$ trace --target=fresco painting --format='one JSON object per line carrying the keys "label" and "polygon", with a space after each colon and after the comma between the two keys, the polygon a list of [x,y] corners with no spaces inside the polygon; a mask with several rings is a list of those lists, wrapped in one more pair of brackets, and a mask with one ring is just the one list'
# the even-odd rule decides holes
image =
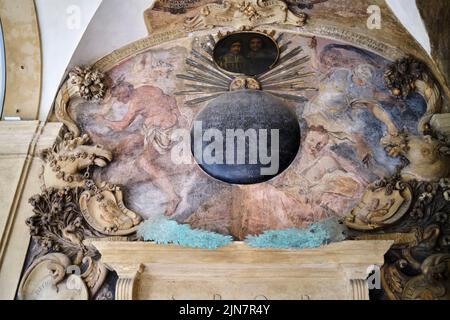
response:
{"label": "fresco painting", "polygon": [[190,54],[188,48],[198,46],[201,39],[185,39],[167,43],[160,47],[147,50],[116,66],[107,74],[112,90],[102,103],[86,103],[70,110],[83,132],[91,136],[94,143],[113,150],[115,161],[107,167],[95,169],[93,176],[123,186],[126,206],[147,218],[162,214],[190,226],[233,236],[238,241],[249,235],[256,235],[268,230],[306,227],[310,224],[333,216],[344,217],[358,203],[369,183],[395,172],[398,160],[388,157],[379,142],[384,135],[404,129],[415,132],[419,118],[425,113],[426,106],[422,98],[414,95],[406,100],[397,100],[391,96],[383,81],[383,72],[390,61],[367,51],[346,44],[289,34],[310,58],[305,71],[316,73],[305,81],[305,85],[317,89],[306,92],[304,102],[287,102],[300,120],[302,145],[297,157],[288,169],[268,182],[246,186],[229,184],[215,180],[200,169],[196,163],[176,165],[171,159],[171,151],[178,142],[172,138],[172,131],[181,128],[189,130],[197,115],[207,103],[191,106],[185,105],[186,98],[174,94],[183,88],[183,82],[175,76],[185,71],[185,60]]}
{"label": "fresco painting", "polygon": [[234,73],[241,73],[252,76],[260,74],[270,69],[277,61],[279,54],[278,47],[274,40],[263,34],[247,32],[249,33],[239,33],[230,35],[221,40],[216,46],[214,54],[216,63],[224,70]]}

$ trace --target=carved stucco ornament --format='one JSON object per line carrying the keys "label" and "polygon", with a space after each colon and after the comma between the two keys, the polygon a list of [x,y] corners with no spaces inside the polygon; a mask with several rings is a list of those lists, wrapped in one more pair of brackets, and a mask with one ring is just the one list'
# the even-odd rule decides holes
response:
{"label": "carved stucco ornament", "polygon": [[86,256],[83,260],[83,264],[87,266],[86,270],[81,274],[81,278],[87,287],[89,291],[89,296],[94,297],[100,289],[106,279],[108,272],[109,272],[106,266],[100,260],[96,260],[89,256]]}
{"label": "carved stucco ornament", "polygon": [[361,201],[351,212],[347,219],[347,226],[357,230],[375,230],[392,224],[400,220],[411,206],[412,200],[412,193],[409,185],[399,180],[394,179],[390,181],[382,180],[371,185],[364,195]]}
{"label": "carved stucco ornament", "polygon": [[450,254],[437,254],[429,257],[421,264],[421,268],[422,274],[411,278],[406,283],[402,295],[402,300],[450,300],[450,280],[449,276],[450,270]]}
{"label": "carved stucco ornament", "polygon": [[96,294],[105,280],[108,271],[102,263],[94,260],[90,257],[83,258],[83,263],[88,264],[86,269],[82,274],[80,267],[72,264],[70,258],[61,253],[51,253],[37,259],[26,271],[19,286],[18,297],[21,300],[87,300]]}
{"label": "carved stucco ornament", "polygon": [[59,91],[55,101],[55,114],[57,119],[65,125],[74,138],[80,137],[80,131],[75,122],[71,117],[67,109],[69,105],[69,101],[72,107],[76,107],[78,105],[87,101],[97,101],[103,99],[107,91],[107,87],[104,74],[91,67],[77,67],[69,72],[68,80],[63,85]]}
{"label": "carved stucco ornament", "polygon": [[423,136],[415,135],[404,132],[396,136],[386,136],[381,139],[381,143],[385,148],[390,156],[397,157],[402,157],[407,160],[407,164],[402,168],[401,173],[402,178],[406,181],[414,180],[434,182],[438,181],[442,178],[447,178],[450,174],[450,156],[447,150],[448,146],[437,139],[429,135]]}
{"label": "carved stucco ornament", "polygon": [[82,68],[84,67],[75,67],[69,74],[69,80],[71,84],[76,86],[81,97],[87,101],[97,101],[103,99],[105,95],[106,91],[106,86],[104,82],[104,74],[90,67]]}
{"label": "carved stucco ornament", "polygon": [[92,248],[83,244],[83,240],[87,238],[101,238],[103,235],[90,227],[81,214],[78,201],[81,190],[75,188],[73,189],[50,189],[44,190],[41,194],[33,196],[29,201],[33,209],[33,215],[25,221],[30,229],[31,235],[44,251],[51,251],[65,253],[76,265],[80,264],[85,256],[94,256],[96,251]]}
{"label": "carved stucco ornament", "polygon": [[[44,253],[53,252],[53,253],[37,259],[33,265],[29,267],[23,281],[27,286],[24,290],[22,295],[24,299],[72,299],[71,294],[75,294],[69,286],[69,291],[62,295],[48,287],[48,277],[41,270],[42,264],[52,260],[54,282],[65,284],[79,284],[78,292],[83,295],[79,299],[87,299],[85,293],[80,291],[87,287],[89,299],[94,297],[105,281],[108,271],[106,267],[99,261],[97,250],[84,240],[104,238],[105,234],[92,228],[83,217],[79,203],[80,194],[84,190],[79,188],[54,189],[50,188],[35,196],[30,199],[34,214],[26,221],[33,239],[40,247],[40,251]],[[65,276],[61,269],[69,271],[68,266],[80,270],[85,268],[85,272]],[[43,293],[32,293],[40,290],[32,288],[37,287],[47,290]],[[32,273],[35,266],[39,266],[37,275]],[[84,214],[90,215],[90,211]]]}
{"label": "carved stucco ornament", "polygon": [[56,112],[58,117],[66,126],[69,131],[60,142],[55,144],[54,147],[41,152],[41,157],[44,162],[41,178],[43,191],[49,188],[60,189],[69,189],[78,188],[82,193],[77,204],[80,208],[82,215],[91,227],[102,235],[115,236],[129,235],[135,232],[137,225],[141,222],[141,218],[135,213],[126,208],[123,202],[121,189],[104,181],[97,186],[96,182],[89,179],[88,173],[89,167],[105,167],[112,159],[112,153],[101,146],[95,145],[90,145],[90,137],[86,134],[80,136],[80,130],[67,112],[67,107],[70,103],[74,108],[83,101],[97,100],[104,98],[106,87],[103,83],[104,77],[101,73],[91,68],[82,68],[78,67],[69,73],[69,79],[60,91],[56,104]]}
{"label": "carved stucco ornament", "polygon": [[411,243],[402,249],[395,250],[400,253],[399,257],[395,260],[387,263],[383,266],[381,278],[383,287],[389,299],[396,300],[450,300],[450,255],[446,249],[447,253],[438,253],[436,249],[440,248],[439,240],[442,236],[442,228],[438,225],[431,225],[417,235],[417,242]]}
{"label": "carved stucco ornament", "polygon": [[18,298],[21,300],[87,300],[89,296],[89,292],[80,275],[71,274],[67,276],[67,270],[72,264],[70,260],[66,255],[59,253],[52,253],[37,259],[27,270],[21,281],[18,292]]}
{"label": "carved stucco ornament", "polygon": [[[370,217],[356,217],[356,213],[362,215],[370,212],[359,210],[359,205],[348,218],[347,224],[351,230],[350,234],[353,239],[371,239],[376,240],[387,239],[396,240],[395,244],[386,255],[386,261],[382,269],[382,285],[387,299],[450,299],[450,283],[448,258],[450,254],[450,202],[447,197],[450,187],[449,179],[442,179],[438,182],[419,182],[415,180],[407,182],[401,182],[411,191],[412,202],[406,211],[401,208],[394,214],[400,218],[375,228],[368,222]],[[402,181],[399,175],[393,181]]]}
{"label": "carved stucco ornament", "polygon": [[[103,83],[104,78],[102,74],[90,68],[75,68],[70,74],[57,97],[55,111],[59,120],[65,124],[68,130],[53,147],[40,152],[40,156],[43,161],[42,171],[40,176],[42,193],[34,196],[29,200],[34,214],[27,221],[33,240],[39,245],[41,254],[48,254],[37,259],[26,271],[19,294],[19,299],[87,299],[95,296],[105,281],[108,271],[99,259],[97,250],[84,240],[104,238],[108,236],[132,235],[141,221],[141,217],[126,208],[123,202],[122,192],[119,187],[105,182],[95,182],[90,179],[89,169],[93,167],[105,167],[112,159],[112,153],[101,146],[91,144],[89,136],[81,133],[75,122],[71,118],[67,109],[68,105],[76,106],[87,101],[102,99],[106,89]],[[67,268],[86,269],[76,274],[66,274]]]}
{"label": "carved stucco ornament", "polygon": [[305,26],[307,19],[307,15],[302,12],[297,15],[290,11],[287,4],[284,1],[274,0],[265,1],[261,0],[230,0],[222,2],[224,4],[208,4],[201,8],[200,13],[194,17],[187,19],[184,24],[185,29],[190,31],[218,27],[224,27],[231,26],[237,29],[250,28],[262,25],[275,23],[299,26]]}
{"label": "carved stucco ornament", "polygon": [[125,207],[123,200],[123,195],[119,186],[105,183],[98,188],[92,180],[87,183],[88,190],[84,191],[80,197],[80,208],[83,215],[92,228],[104,234],[112,236],[119,236],[128,235],[136,232],[138,226],[142,220],[140,216]]}
{"label": "carved stucco ornament", "polygon": [[83,187],[85,183],[85,177],[81,172],[85,169],[92,166],[105,167],[112,159],[112,153],[100,146],[96,145],[88,145],[90,138],[87,134],[73,139],[72,134],[67,134],[61,142],[55,144],[52,148],[41,151],[40,156],[44,162],[43,169],[41,176],[42,183],[44,188],[70,188]]}
{"label": "carved stucco ornament", "polygon": [[426,101],[427,107],[426,113],[421,118],[418,125],[418,131],[422,134],[430,130],[430,126],[429,123],[433,115],[441,112],[443,104],[442,96],[438,85],[424,64],[412,57],[404,57],[390,65],[385,72],[384,77],[385,83],[393,95],[400,98],[407,98],[411,93],[416,92],[420,94],[424,99]]}
{"label": "carved stucco ornament", "polygon": [[44,161],[43,170],[41,174],[42,189],[69,190],[76,189],[81,191],[78,205],[85,220],[97,231],[104,235],[115,236],[128,235],[135,232],[137,226],[141,221],[141,217],[124,206],[122,192],[118,186],[103,182],[98,186],[94,181],[89,179],[87,169],[92,166],[105,167],[112,159],[112,153],[99,146],[85,145],[90,141],[89,136],[85,135],[77,138],[71,138],[71,134],[67,134],[63,140],[52,148],[41,152],[41,156]]}
{"label": "carved stucco ornament", "polygon": [[401,173],[402,178],[407,181],[412,180],[435,182],[450,176],[450,154],[448,151],[448,146],[441,140],[437,138],[437,134],[431,132],[430,121],[434,115],[441,112],[443,104],[443,99],[437,84],[429,73],[424,64],[410,57],[406,57],[397,61],[388,67],[385,73],[385,82],[387,87],[391,90],[392,94],[398,97],[406,98],[413,92],[419,93],[424,99],[427,105],[427,109],[425,113],[419,121],[417,130],[420,134],[414,134],[410,132],[400,131],[396,134],[389,134],[381,139],[381,143],[385,148],[389,155],[393,157],[400,157],[406,160],[406,165],[402,168]]}

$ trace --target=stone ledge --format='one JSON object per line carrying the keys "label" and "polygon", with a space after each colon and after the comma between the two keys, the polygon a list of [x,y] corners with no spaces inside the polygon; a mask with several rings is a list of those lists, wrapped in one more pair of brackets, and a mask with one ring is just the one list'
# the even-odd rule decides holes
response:
{"label": "stone ledge", "polygon": [[93,241],[92,244],[102,253],[102,261],[118,273],[120,288],[115,299],[210,299],[217,297],[228,299],[246,300],[261,296],[271,300],[282,299],[369,299],[366,281],[368,267],[375,265],[381,266],[384,262],[384,255],[392,245],[393,241],[346,241],[325,246],[317,249],[293,250],[258,249],[252,248],[241,242],[236,242],[229,246],[216,250],[191,249],[172,245],[158,245],[147,242]]}

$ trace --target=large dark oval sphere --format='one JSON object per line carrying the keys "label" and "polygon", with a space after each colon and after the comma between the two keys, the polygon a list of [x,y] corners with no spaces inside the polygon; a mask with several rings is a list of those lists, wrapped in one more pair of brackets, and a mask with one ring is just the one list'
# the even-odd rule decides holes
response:
{"label": "large dark oval sphere", "polygon": [[[298,153],[301,138],[299,122],[295,113],[278,98],[268,93],[254,90],[242,90],[228,93],[220,96],[209,103],[197,116],[191,131],[191,146],[192,152],[199,166],[209,175],[219,180],[233,184],[254,184],[267,181],[283,172],[292,162]],[[229,144],[235,151],[230,155],[226,142],[230,129],[256,133],[259,142],[261,137],[264,143],[264,130],[267,130],[266,150],[260,148],[259,143],[249,145],[250,139],[245,139],[245,163],[238,164],[237,153],[239,144],[236,138],[233,144]],[[275,149],[279,155],[279,164],[270,173],[260,170],[271,167],[271,163],[267,164],[267,157],[272,157],[272,162],[276,163],[276,156],[271,156],[271,140],[276,146],[276,131],[271,130],[278,130],[279,137],[278,141],[279,147]],[[211,163],[211,160],[203,161],[208,154],[214,156],[219,163]],[[217,149],[211,148],[212,142],[216,142],[215,146],[223,146],[223,157]],[[255,146],[258,154],[257,159],[249,157],[250,152]],[[234,162],[227,161],[227,154],[231,160],[234,153]],[[266,157],[266,162],[261,162],[261,154]],[[218,133],[222,136],[215,141]],[[210,136],[204,136],[206,131]],[[252,154],[255,155],[254,148]]]}

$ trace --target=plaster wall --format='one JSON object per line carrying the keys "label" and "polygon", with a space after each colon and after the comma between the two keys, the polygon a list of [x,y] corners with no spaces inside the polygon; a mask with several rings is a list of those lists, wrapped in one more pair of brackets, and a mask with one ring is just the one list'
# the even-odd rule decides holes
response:
{"label": "plaster wall", "polygon": [[102,2],[102,0],[35,0],[39,23],[42,46],[42,69],[42,93],[40,101],[40,106],[39,119],[44,120],[46,119],[68,64],[77,46],[94,14]]}

